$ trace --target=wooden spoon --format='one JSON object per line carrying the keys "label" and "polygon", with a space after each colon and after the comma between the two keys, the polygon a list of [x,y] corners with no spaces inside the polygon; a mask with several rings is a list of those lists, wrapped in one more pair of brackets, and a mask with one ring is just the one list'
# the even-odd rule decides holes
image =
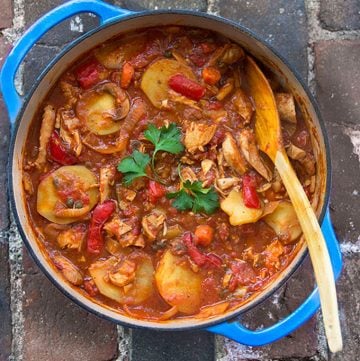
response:
{"label": "wooden spoon", "polygon": [[307,243],[314,270],[315,276],[319,291],[322,311],[328,343],[331,352],[336,352],[342,350],[342,339],[338,311],[337,298],[334,277],[329,255],[324,238],[315,214],[299,180],[291,165],[283,145],[282,139],[280,122],[275,100],[272,90],[267,79],[252,58],[247,57],[245,65],[245,73],[250,93],[254,101],[256,107],[255,118],[255,131],[258,144],[260,149],[270,157],[278,171],[294,207],[300,224]]}

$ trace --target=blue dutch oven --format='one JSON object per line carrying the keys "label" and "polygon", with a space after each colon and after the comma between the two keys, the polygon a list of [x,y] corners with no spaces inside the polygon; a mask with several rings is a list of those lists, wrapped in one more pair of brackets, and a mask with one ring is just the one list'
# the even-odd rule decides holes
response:
{"label": "blue dutch oven", "polygon": [[[133,12],[115,7],[98,0],[75,0],[66,3],[46,14],[33,25],[14,46],[6,60],[1,71],[0,82],[1,89],[9,114],[13,130],[9,162],[9,189],[13,209],[19,230],[29,251],[39,266],[54,284],[68,297],[87,310],[99,316],[120,324],[131,327],[141,327],[157,330],[184,330],[200,328],[223,335],[240,343],[253,346],[264,345],[275,341],[289,334],[306,322],[319,308],[319,296],[316,287],[298,309],[271,327],[253,331],[244,327],[239,316],[268,297],[286,281],[303,261],[307,253],[307,249],[304,243],[292,262],[270,285],[245,304],[224,314],[208,319],[182,319],[159,322],[135,319],[119,314],[115,310],[91,300],[70,286],[52,266],[47,255],[39,245],[37,238],[28,221],[22,186],[22,160],[25,141],[32,120],[38,108],[61,73],[85,52],[116,35],[146,27],[166,25],[178,25],[193,26],[217,31],[243,47],[256,58],[271,68],[282,81],[285,87],[294,94],[310,129],[314,151],[317,158],[317,177],[314,207],[320,220],[330,255],[335,276],[339,276],[342,264],[339,246],[332,226],[328,209],[331,171],[329,147],[323,123],[316,104],[311,95],[296,73],[270,46],[249,30],[231,21],[218,17],[191,11],[153,11]],[[43,72],[37,80],[29,94],[23,97],[18,94],[14,85],[15,75],[22,61],[36,42],[50,29],[67,18],[83,12],[92,13],[99,17],[100,23],[98,27],[67,46]]]}

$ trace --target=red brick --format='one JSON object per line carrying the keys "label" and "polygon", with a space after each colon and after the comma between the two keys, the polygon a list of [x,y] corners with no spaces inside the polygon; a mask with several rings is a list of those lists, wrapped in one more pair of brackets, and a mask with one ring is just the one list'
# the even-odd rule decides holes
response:
{"label": "red brick", "polygon": [[11,27],[12,23],[13,14],[13,10],[12,1],[10,0],[0,0],[0,10],[1,8],[0,15],[0,28],[7,28]]}
{"label": "red brick", "polygon": [[112,360],[117,358],[117,331],[115,325],[86,312],[76,305],[55,288],[41,272],[36,272],[36,266],[31,264],[29,256],[25,255],[27,259],[24,265],[25,273],[23,280],[24,296],[23,300],[24,336],[23,359],[27,361],[75,361],[79,360],[94,361]]}

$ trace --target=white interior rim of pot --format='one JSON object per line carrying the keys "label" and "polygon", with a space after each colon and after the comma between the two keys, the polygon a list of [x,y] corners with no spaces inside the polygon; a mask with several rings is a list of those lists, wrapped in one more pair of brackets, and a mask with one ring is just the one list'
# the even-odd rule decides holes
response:
{"label": "white interior rim of pot", "polygon": [[[329,150],[325,130],[316,104],[304,85],[294,71],[290,70],[287,63],[255,35],[248,30],[230,21],[209,15],[188,11],[158,11],[137,13],[107,24],[84,35],[65,49],[46,69],[31,90],[19,115],[10,150],[9,175],[10,196],[16,221],[23,239],[33,258],[48,277],[64,294],[88,311],[115,322],[133,327],[140,327],[170,330],[180,330],[206,327],[232,318],[244,312],[257,305],[268,297],[286,281],[302,262],[307,253],[307,249],[304,243],[289,266],[270,284],[251,301],[233,310],[209,319],[200,319],[190,318],[171,320],[162,322],[136,319],[123,315],[103,305],[96,303],[82,294],[64,280],[61,274],[50,264],[48,256],[40,247],[35,234],[28,221],[24,193],[21,180],[24,144],[32,119],[48,93],[60,75],[82,54],[114,36],[147,27],[167,25],[182,25],[203,28],[218,32],[244,47],[247,51],[267,65],[277,74],[286,88],[294,94],[309,126],[315,155],[317,159],[317,176],[316,193],[318,197],[317,213],[322,221],[328,201],[330,182],[330,165]],[[309,119],[313,120],[310,125]]]}

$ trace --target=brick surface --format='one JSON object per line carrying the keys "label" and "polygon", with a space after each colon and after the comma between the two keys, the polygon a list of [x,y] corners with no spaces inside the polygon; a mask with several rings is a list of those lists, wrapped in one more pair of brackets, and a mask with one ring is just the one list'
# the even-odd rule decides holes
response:
{"label": "brick surface", "polygon": [[0,0],[0,10],[1,8],[0,15],[0,29],[7,28],[9,28],[12,24],[13,11],[12,0]]}
{"label": "brick surface", "polygon": [[114,360],[117,356],[117,334],[115,325],[99,318],[84,311],[59,292],[31,261],[25,251],[24,257],[28,259],[24,263],[25,274],[23,278],[24,301],[23,305],[24,325],[24,361],[73,361],[84,360],[91,361]]}
{"label": "brick surface", "polygon": [[344,260],[344,266],[342,274],[337,286],[339,301],[340,316],[344,342],[344,347],[342,352],[330,356],[330,361],[354,361],[359,359],[360,349],[360,334],[359,330],[360,310],[360,292],[359,288],[360,268],[360,260],[359,255],[354,253],[346,256]]}
{"label": "brick surface", "polygon": [[320,20],[323,27],[333,31],[336,30],[353,30],[360,29],[360,2],[357,0],[322,0],[320,3]]}
{"label": "brick surface", "polygon": [[158,332],[143,330],[133,330],[132,351],[132,361],[210,361],[214,360],[214,348],[213,337],[211,334],[204,332]]}
{"label": "brick surface", "polygon": [[300,0],[289,1],[285,0],[271,1],[273,0],[249,1],[241,0],[237,1],[231,0],[217,0],[221,16],[234,20],[247,27],[261,36],[271,45],[276,49],[297,69],[304,79],[306,79],[308,66],[307,61],[307,24],[304,1]]}
{"label": "brick surface", "polygon": [[336,41],[323,42],[316,44],[315,49],[316,58],[317,94],[322,114],[326,124],[329,135],[333,167],[333,182],[331,203],[333,211],[332,215],[334,224],[342,241],[357,242],[360,231],[360,213],[354,210],[360,207],[360,194],[359,181],[360,177],[359,160],[359,145],[355,149],[353,144],[359,144],[360,125],[360,109],[359,105],[360,81],[359,59],[360,55],[360,41]]}
{"label": "brick surface", "polygon": [[12,330],[11,321],[10,298],[10,274],[8,260],[8,248],[7,239],[0,237],[0,360],[7,360],[11,352]]}
{"label": "brick surface", "polygon": [[[267,300],[241,317],[240,322],[250,329],[256,329],[260,327],[267,327],[274,324],[297,308],[313,289],[313,275],[310,260],[306,259],[304,263],[280,290]],[[285,359],[296,358],[307,359],[311,357],[315,357],[318,353],[318,346],[316,319],[314,318],[290,335],[272,344],[262,347],[247,347],[236,343],[227,339],[224,339],[226,354],[224,361],[252,360]]]}

